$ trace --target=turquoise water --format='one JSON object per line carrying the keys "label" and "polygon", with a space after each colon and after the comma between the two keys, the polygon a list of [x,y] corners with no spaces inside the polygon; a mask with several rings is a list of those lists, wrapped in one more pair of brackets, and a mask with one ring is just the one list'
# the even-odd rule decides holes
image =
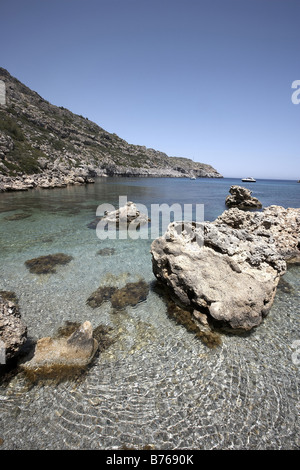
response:
{"label": "turquoise water", "polygon": [[[3,449],[55,448],[118,449],[125,445],[138,448],[150,444],[159,449],[192,448],[196,449],[229,448],[242,449],[299,448],[299,365],[292,360],[293,342],[300,339],[299,325],[300,267],[291,267],[285,276],[290,290],[278,289],[273,308],[263,324],[247,337],[222,335],[222,345],[214,350],[209,349],[167,316],[165,301],[154,288],[150,251],[151,239],[99,240],[95,231],[86,226],[94,219],[98,205],[108,202],[118,208],[119,196],[146,206],[151,216],[152,204],[195,204],[204,204],[204,220],[213,220],[225,210],[225,199],[232,184],[248,185],[236,179],[102,178],[92,185],[50,190],[34,190],[26,192],[0,194],[0,290],[10,290],[17,294],[23,318],[28,327],[28,335],[34,339],[55,334],[58,328],[68,321],[82,322],[89,320],[95,328],[100,324],[112,327],[117,339],[113,345],[101,354],[81,385],[67,384],[27,387],[22,376],[18,375],[6,386],[0,387],[0,436]],[[109,301],[95,310],[86,305],[87,297],[100,286],[111,285],[122,287],[128,282],[137,281],[142,278],[150,284],[150,291],[147,300],[122,312],[113,312]],[[300,207],[300,184],[292,181],[258,180],[248,186],[264,206],[275,204],[287,207]],[[62,251],[74,258],[69,264],[58,268],[56,273],[40,276],[30,273],[24,264],[27,259]],[[102,248],[115,248],[111,256],[100,256],[96,253]]]}
{"label": "turquoise water", "polygon": [[205,204],[205,220],[213,220],[226,209],[225,200],[231,185],[236,184],[249,188],[265,207],[274,204],[286,207],[300,207],[300,184],[295,181],[277,180],[259,180],[255,183],[243,183],[238,179],[223,178],[219,179],[204,179],[191,180],[184,178],[175,179],[171,178],[98,178],[96,185],[75,186],[62,189],[50,190],[37,190],[25,192],[0,194],[0,212],[23,209],[28,210],[35,209],[51,213],[61,211],[68,215],[84,210],[94,217],[96,207],[104,202],[118,205],[119,196],[127,196],[128,200],[141,203],[150,208],[151,204],[173,203],[188,204]]}

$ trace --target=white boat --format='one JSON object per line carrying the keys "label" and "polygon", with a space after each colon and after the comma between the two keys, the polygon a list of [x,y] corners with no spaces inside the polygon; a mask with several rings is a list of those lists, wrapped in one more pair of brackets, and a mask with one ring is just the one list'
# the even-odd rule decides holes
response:
{"label": "white boat", "polygon": [[245,182],[256,182],[256,180],[252,177],[246,177],[248,178],[243,178],[242,181]]}
{"label": "white boat", "polygon": [[191,176],[190,179],[192,180],[196,180],[196,177],[195,176]]}

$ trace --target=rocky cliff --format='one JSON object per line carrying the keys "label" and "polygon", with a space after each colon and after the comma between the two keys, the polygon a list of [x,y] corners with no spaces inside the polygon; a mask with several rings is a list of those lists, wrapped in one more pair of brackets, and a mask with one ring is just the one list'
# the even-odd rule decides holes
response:
{"label": "rocky cliff", "polygon": [[159,151],[142,146],[130,144],[116,135],[108,132],[87,118],[75,114],[66,109],[51,104],[11,75],[4,69],[0,67],[0,79],[5,83],[6,97],[5,104],[0,104],[0,183],[2,190],[11,189],[25,189],[43,184],[47,187],[72,183],[91,182],[91,178],[98,176],[161,176],[180,177],[184,176],[209,177],[223,177],[212,166],[194,161],[186,158],[170,157]]}

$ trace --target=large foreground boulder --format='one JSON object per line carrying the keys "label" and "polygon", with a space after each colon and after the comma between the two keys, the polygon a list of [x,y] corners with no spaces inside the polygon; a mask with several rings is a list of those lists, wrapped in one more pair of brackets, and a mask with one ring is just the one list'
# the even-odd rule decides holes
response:
{"label": "large foreground boulder", "polygon": [[269,311],[272,305],[280,277],[286,271],[286,263],[274,244],[272,239],[254,234],[245,229],[235,228],[220,221],[216,224],[207,222],[203,223],[186,223],[183,231],[182,222],[174,222],[170,224],[165,235],[155,240],[151,247],[153,271],[157,279],[164,284],[180,304],[205,314],[207,318],[222,326],[228,327],[232,330],[250,330],[260,324]]}
{"label": "large foreground boulder", "polygon": [[0,354],[1,358],[0,363],[5,363],[18,355],[22,347],[25,343],[27,339],[27,328],[22,319],[18,305],[12,293],[2,291],[0,294]]}

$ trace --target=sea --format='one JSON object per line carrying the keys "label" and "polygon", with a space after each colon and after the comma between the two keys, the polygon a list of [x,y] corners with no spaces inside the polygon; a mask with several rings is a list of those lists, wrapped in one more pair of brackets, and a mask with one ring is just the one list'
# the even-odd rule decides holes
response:
{"label": "sea", "polygon": [[[246,336],[221,333],[221,344],[215,348],[210,348],[167,314],[167,302],[157,287],[153,273],[150,250],[154,231],[137,237],[112,235],[102,236],[89,224],[95,220],[98,207],[119,208],[120,201],[133,201],[150,214],[161,204],[186,210],[188,218],[200,214],[204,220],[212,221],[226,210],[225,201],[232,184],[248,187],[264,206],[300,207],[300,184],[296,181],[258,180],[254,183],[242,183],[240,179],[136,178],[98,178],[94,184],[56,189],[38,189],[0,194],[0,290],[14,292],[17,296],[22,317],[27,326],[29,338],[33,343],[42,337],[53,336],[66,324],[90,321],[94,329],[100,326],[107,329],[113,340],[107,347],[103,347],[81,379],[31,383],[18,369],[0,379],[0,450],[118,450],[122,449],[183,450],[255,450],[278,449],[295,450],[300,448],[299,403],[300,333],[299,324],[300,302],[300,266],[291,265],[278,288],[272,309],[261,325]],[[144,280],[150,286],[147,298],[136,305],[116,311],[108,300],[96,308],[91,308],[86,299],[100,286],[121,287]],[[55,273],[38,275],[29,271],[25,263],[29,259],[62,252],[73,257],[70,263],[57,267]]]}

